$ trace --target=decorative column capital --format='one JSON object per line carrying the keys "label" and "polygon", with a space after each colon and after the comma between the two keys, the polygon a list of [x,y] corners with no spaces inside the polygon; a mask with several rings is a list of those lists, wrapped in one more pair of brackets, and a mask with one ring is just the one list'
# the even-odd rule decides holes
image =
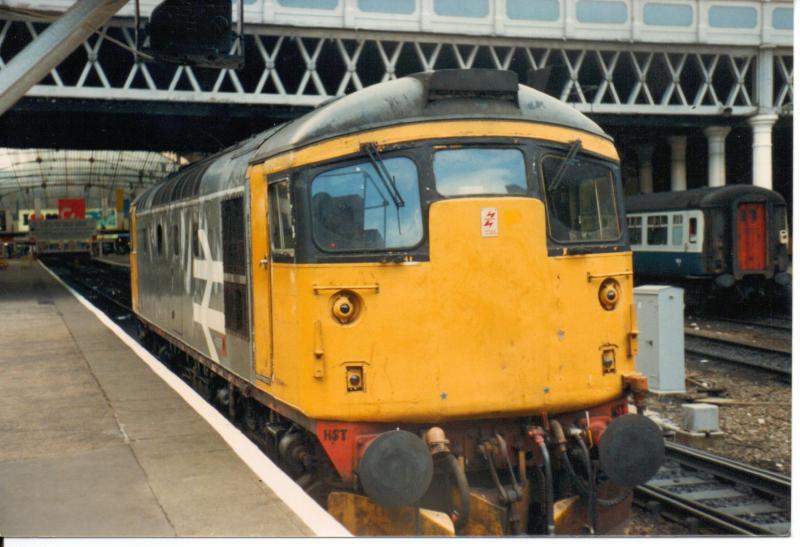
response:
{"label": "decorative column capital", "polygon": [[761,113],[748,118],[748,122],[755,132],[771,130],[778,118],[778,115],[774,113]]}
{"label": "decorative column capital", "polygon": [[655,144],[641,144],[636,146],[636,153],[640,161],[644,162],[651,161],[655,148]]}
{"label": "decorative column capital", "polygon": [[687,144],[687,136],[671,136],[667,137],[667,141],[669,144],[673,152],[678,153],[685,151]]}
{"label": "decorative column capital", "polygon": [[727,137],[731,130],[731,128],[727,126],[710,126],[705,128],[703,132],[706,137],[710,140],[723,140]]}

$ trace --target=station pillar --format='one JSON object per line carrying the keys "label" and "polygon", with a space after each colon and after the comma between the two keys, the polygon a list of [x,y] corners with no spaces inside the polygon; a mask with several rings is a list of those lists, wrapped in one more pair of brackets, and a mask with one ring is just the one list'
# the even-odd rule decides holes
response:
{"label": "station pillar", "polygon": [[654,145],[650,144],[645,144],[637,146],[638,167],[639,189],[641,193],[653,193],[653,169],[652,158],[654,150]]}
{"label": "station pillar", "polygon": [[672,136],[667,139],[671,149],[671,191],[681,191],[686,190],[687,186],[686,157],[687,136]]}
{"label": "station pillar", "polygon": [[756,115],[748,119],[753,132],[753,160],[752,179],[753,185],[763,187],[768,189],[772,189],[772,128],[778,117],[775,113],[765,113]]}
{"label": "station pillar", "polygon": [[708,187],[717,187],[724,186],[726,182],[725,153],[725,139],[730,132],[732,128],[721,126],[710,126],[703,131],[708,140]]}

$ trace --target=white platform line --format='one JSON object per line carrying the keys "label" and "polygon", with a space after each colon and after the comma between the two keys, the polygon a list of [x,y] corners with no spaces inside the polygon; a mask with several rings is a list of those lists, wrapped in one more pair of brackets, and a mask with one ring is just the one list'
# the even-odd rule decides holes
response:
{"label": "white platform line", "polygon": [[280,469],[249,439],[212,406],[193,390],[100,310],[69,286],[39,260],[40,265],[60,284],[66,289],[132,350],[161,378],[193,408],[225,441],[249,468],[318,536],[331,537],[352,537],[349,531],[321,507],[298,485]]}

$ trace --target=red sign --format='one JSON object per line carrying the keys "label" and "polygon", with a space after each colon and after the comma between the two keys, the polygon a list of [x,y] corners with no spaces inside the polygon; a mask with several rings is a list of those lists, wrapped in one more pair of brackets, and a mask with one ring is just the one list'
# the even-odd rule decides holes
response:
{"label": "red sign", "polygon": [[64,219],[85,219],[86,208],[85,199],[83,198],[77,198],[73,199],[59,199],[58,204],[59,214],[59,218]]}

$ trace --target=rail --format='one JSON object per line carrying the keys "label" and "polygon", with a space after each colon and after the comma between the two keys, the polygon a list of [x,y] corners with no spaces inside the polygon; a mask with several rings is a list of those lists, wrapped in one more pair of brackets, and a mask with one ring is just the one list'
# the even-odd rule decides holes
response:
{"label": "rail", "polygon": [[792,371],[791,352],[780,349],[758,347],[757,345],[729,339],[691,332],[688,329],[685,333],[685,349],[686,353],[719,361],[723,361],[780,374],[787,377],[791,377]]}
{"label": "rail", "polygon": [[664,508],[697,518],[711,528],[731,534],[754,536],[787,535],[790,530],[790,507],[791,483],[788,477],[713,454],[667,441],[666,446],[667,460],[655,477],[645,485],[635,488],[635,494],[640,500],[654,501]]}

